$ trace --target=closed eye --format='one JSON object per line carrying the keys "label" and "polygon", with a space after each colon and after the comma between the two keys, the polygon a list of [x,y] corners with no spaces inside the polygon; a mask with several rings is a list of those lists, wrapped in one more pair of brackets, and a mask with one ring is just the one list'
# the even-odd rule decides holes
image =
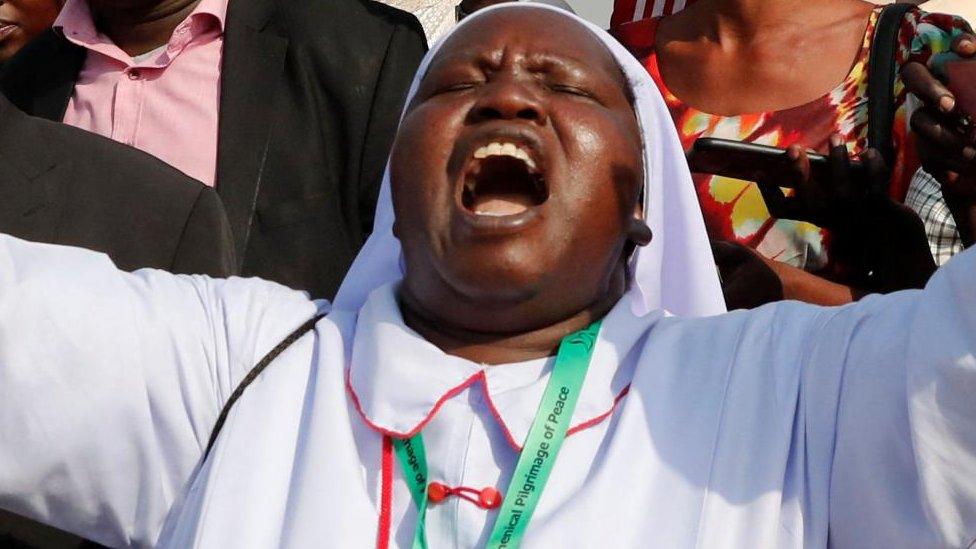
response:
{"label": "closed eye", "polygon": [[553,91],[558,93],[567,94],[595,101],[599,102],[595,95],[587,90],[579,87],[562,84],[552,84],[548,87]]}
{"label": "closed eye", "polygon": [[436,94],[454,93],[466,91],[473,89],[481,85],[481,82],[463,82],[444,86],[438,89],[435,93]]}

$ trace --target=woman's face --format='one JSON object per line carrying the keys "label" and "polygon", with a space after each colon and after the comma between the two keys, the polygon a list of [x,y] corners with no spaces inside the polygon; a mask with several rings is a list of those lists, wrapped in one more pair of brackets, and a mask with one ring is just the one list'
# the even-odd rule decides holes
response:
{"label": "woman's face", "polygon": [[0,0],[0,62],[4,62],[10,59],[25,45],[32,39],[52,25],[59,12],[61,0]]}
{"label": "woman's face", "polygon": [[[403,244],[406,272],[403,290],[429,313],[475,330],[483,323],[497,329],[532,329],[582,310],[607,293],[614,282],[622,280],[622,254],[635,213],[642,181],[641,144],[637,124],[620,70],[602,43],[572,20],[547,10],[511,9],[484,14],[450,38],[432,64],[398,132],[391,163],[397,235]],[[522,310],[515,318],[501,319],[495,313]]]}

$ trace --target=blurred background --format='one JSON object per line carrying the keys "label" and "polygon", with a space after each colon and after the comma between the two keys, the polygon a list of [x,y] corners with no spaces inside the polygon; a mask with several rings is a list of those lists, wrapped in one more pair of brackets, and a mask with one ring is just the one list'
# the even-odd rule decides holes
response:
{"label": "blurred background", "polygon": [[[609,26],[610,19],[613,6],[613,2],[600,0],[566,0],[580,15],[604,28]],[[893,0],[870,0],[879,5],[889,3]],[[971,0],[975,5],[976,0]]]}
{"label": "blurred background", "polygon": [[597,24],[606,29],[609,25],[612,8],[612,2],[607,2],[596,0],[566,0],[580,15]]}

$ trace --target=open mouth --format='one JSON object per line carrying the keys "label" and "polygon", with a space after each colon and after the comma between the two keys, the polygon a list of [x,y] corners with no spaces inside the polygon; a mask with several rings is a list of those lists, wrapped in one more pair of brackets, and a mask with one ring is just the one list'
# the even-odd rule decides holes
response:
{"label": "open mouth", "polygon": [[548,190],[543,176],[531,150],[513,143],[494,142],[476,149],[465,176],[461,199],[462,206],[467,210],[477,215],[492,217],[502,217],[518,215],[544,203],[548,198]]}
{"label": "open mouth", "polygon": [[15,30],[17,29],[17,25],[3,21],[0,21],[0,40],[5,38]]}

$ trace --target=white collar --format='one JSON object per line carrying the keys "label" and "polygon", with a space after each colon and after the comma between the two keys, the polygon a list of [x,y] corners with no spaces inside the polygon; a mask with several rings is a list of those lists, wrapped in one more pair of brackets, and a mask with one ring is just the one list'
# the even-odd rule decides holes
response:
{"label": "white collar", "polygon": [[[472,386],[480,387],[491,410],[507,435],[508,441],[514,448],[520,449],[534,418],[551,371],[553,358],[517,364],[486,366],[446,354],[404,324],[396,297],[397,284],[389,284],[374,291],[360,311],[356,324],[347,374],[347,389],[361,416],[370,427],[384,434],[398,438],[410,437],[421,431],[437,412],[442,404]],[[597,424],[609,417],[618,401],[627,393],[637,359],[626,357],[630,353],[639,353],[644,336],[663,313],[635,317],[628,306],[619,304],[605,318],[581,395],[574,413],[569,435]]]}

